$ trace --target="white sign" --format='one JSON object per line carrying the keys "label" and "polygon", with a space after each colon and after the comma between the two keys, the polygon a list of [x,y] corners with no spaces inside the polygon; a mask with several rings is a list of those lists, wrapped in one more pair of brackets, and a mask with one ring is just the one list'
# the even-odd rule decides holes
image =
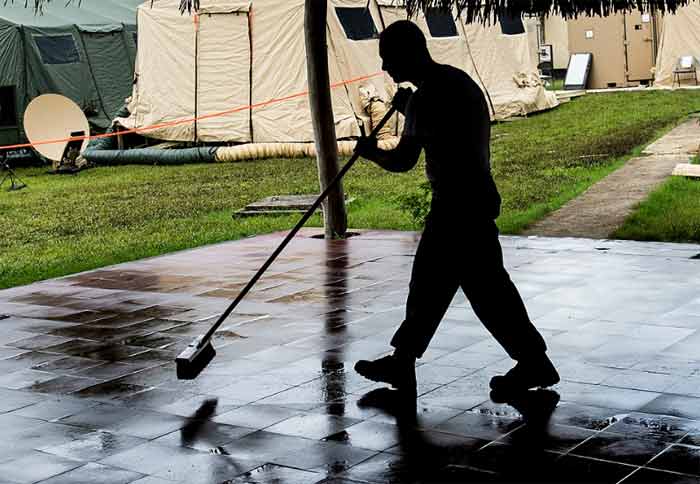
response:
{"label": "white sign", "polygon": [[589,64],[591,61],[592,55],[589,53],[577,53],[571,55],[569,65],[567,70],[564,85],[567,86],[576,86],[584,89],[585,87]]}
{"label": "white sign", "polygon": [[585,37],[586,39],[590,39],[594,38],[594,34],[592,30],[587,30],[585,33]]}
{"label": "white sign", "polygon": [[650,16],[650,14],[643,14],[642,17],[642,22],[645,23],[649,23],[651,19]]}
{"label": "white sign", "polygon": [[547,44],[540,46],[539,53],[539,60],[541,63],[548,62],[552,62],[552,45],[548,44]]}

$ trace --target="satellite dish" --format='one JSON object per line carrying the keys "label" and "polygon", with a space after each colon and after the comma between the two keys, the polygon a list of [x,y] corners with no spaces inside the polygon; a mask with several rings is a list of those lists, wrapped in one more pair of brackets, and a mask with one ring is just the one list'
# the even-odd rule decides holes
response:
{"label": "satellite dish", "polygon": [[[28,138],[31,143],[39,143],[45,141],[66,139],[71,137],[73,133],[84,131],[84,136],[89,136],[90,132],[88,120],[78,105],[66,97],[56,94],[44,94],[32,100],[24,114],[24,129]],[[61,162],[68,141],[58,142],[59,143],[39,144],[33,148],[46,158],[54,162]],[[82,143],[80,151],[83,152],[87,146],[89,140],[85,139]]]}

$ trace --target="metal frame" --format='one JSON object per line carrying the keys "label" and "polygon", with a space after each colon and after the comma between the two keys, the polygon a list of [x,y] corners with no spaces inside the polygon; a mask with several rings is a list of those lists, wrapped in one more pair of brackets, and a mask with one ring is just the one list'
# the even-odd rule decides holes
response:
{"label": "metal frame", "polygon": [[576,55],[586,55],[590,56],[590,62],[587,64],[585,74],[584,72],[583,84],[566,84],[566,76],[565,78],[564,89],[567,90],[585,89],[588,82],[588,79],[592,65],[593,59],[593,54],[589,52],[583,52],[579,53],[575,53],[571,54],[568,63],[566,72],[568,73],[571,66],[572,61]]}
{"label": "metal frame", "polygon": [[673,74],[672,88],[675,84],[677,80],[678,86],[681,87],[681,74],[692,74],[695,79],[695,85],[698,86],[698,81],[697,68],[691,69],[674,69]]}

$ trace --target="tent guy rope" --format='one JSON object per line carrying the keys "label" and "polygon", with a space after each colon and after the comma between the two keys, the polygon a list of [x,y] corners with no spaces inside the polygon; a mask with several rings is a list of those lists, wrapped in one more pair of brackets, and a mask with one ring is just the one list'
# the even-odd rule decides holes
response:
{"label": "tent guy rope", "polygon": [[[238,107],[219,112],[207,114],[190,118],[181,119],[137,128],[128,129],[116,132],[88,136],[70,137],[58,139],[44,140],[32,143],[26,143],[0,146],[0,151],[5,151],[13,149],[29,148],[42,145],[65,143],[72,141],[78,141],[108,138],[133,133],[145,132],[172,126],[194,123],[194,122],[223,116],[242,111],[265,107],[269,105],[276,104],[302,97],[308,96],[309,90],[300,92],[282,97],[270,99],[266,101]],[[361,76],[341,81],[331,84],[331,89],[342,87],[346,85],[383,76],[384,72],[377,72],[375,73]]]}

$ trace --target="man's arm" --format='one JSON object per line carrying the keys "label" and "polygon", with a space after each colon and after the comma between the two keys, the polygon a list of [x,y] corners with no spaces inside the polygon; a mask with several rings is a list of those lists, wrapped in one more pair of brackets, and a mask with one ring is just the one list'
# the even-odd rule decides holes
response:
{"label": "man's arm", "polygon": [[377,148],[376,141],[368,138],[362,138],[358,143],[357,151],[359,155],[374,162],[388,171],[395,172],[405,172],[410,170],[416,165],[420,155],[421,149],[420,143],[413,137],[403,136],[400,140],[396,148],[389,150],[384,150]]}
{"label": "man's arm", "polygon": [[[375,162],[380,166],[388,171],[395,172],[404,172],[413,168],[417,163],[422,147],[419,139],[415,136],[413,132],[408,133],[405,127],[404,132],[396,148],[389,150],[383,150],[378,148],[376,138],[363,137],[359,139],[356,148],[356,152],[362,157]],[[393,98],[391,104],[396,110],[406,116],[409,103],[414,93],[410,88],[399,88]]]}

